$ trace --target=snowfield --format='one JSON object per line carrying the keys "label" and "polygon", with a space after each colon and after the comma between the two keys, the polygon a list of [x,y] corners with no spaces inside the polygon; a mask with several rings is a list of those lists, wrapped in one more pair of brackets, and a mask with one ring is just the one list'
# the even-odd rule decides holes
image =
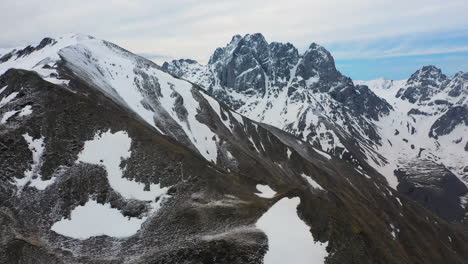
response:
{"label": "snowfield", "polygon": [[140,229],[142,224],[146,219],[141,217],[141,219],[123,216],[120,211],[114,208],[111,208],[110,204],[100,204],[93,200],[89,200],[85,205],[76,207],[71,213],[70,219],[63,219],[53,224],[51,229],[57,233],[66,236],[78,239],[87,239],[96,236],[105,235],[115,237],[127,237],[135,234]]}
{"label": "snowfield", "polygon": [[256,187],[259,192],[260,193],[256,193],[257,196],[264,198],[273,198],[276,194],[277,193],[273,190],[267,185],[265,185],[257,184]]}
{"label": "snowfield", "polygon": [[300,202],[299,198],[296,197],[292,198],[284,198],[275,203],[258,221],[255,226],[265,232],[268,238],[268,244],[269,248],[264,258],[264,264],[282,264],[287,263],[304,264],[315,263],[313,264],[325,263],[325,257],[329,255],[326,249],[328,242],[323,243],[315,242],[308,226],[298,217],[296,209]]}

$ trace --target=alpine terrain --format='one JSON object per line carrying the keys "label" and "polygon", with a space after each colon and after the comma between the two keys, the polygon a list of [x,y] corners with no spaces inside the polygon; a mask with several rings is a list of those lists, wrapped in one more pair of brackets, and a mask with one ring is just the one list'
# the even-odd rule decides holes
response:
{"label": "alpine terrain", "polygon": [[291,44],[269,43],[259,34],[235,37],[225,48],[217,49],[206,66],[190,60],[173,61],[161,67],[114,44],[85,35],[72,34],[54,38],[45,38],[37,44],[0,52],[0,263],[465,263],[468,258],[468,237],[463,222],[466,172],[467,140],[467,75],[462,73],[450,78],[434,67],[425,67],[406,81],[357,85],[337,71],[330,53],[315,43],[302,55]]}
{"label": "alpine terrain", "polygon": [[211,95],[236,111],[254,120],[274,126],[292,134],[334,157],[351,162],[357,169],[369,174],[375,171],[383,175],[388,186],[417,201],[444,219],[462,223],[468,228],[468,73],[459,72],[454,77],[447,77],[435,66],[424,66],[406,80],[398,81],[377,80],[373,81],[354,81],[337,71],[332,55],[324,48],[313,42],[302,55],[291,43],[269,43],[259,33],[242,37],[237,34],[226,47],[216,49],[206,66],[191,60],[175,60],[162,66],[176,75],[200,85]]}

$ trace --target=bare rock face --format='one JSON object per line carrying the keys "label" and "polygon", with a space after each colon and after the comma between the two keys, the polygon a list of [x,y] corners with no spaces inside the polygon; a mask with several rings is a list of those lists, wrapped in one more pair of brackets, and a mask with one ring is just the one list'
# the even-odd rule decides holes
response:
{"label": "bare rock face", "polygon": [[429,161],[416,161],[409,162],[399,169],[396,173],[399,178],[400,182],[398,189],[401,193],[405,194],[449,221],[463,221],[466,211],[460,202],[460,198],[468,194],[468,188],[456,176],[443,166]]}
{"label": "bare rock face", "polygon": [[456,106],[452,107],[435,121],[431,127],[430,134],[431,137],[438,137],[438,135],[447,135],[451,133],[457,126],[468,126],[468,104],[463,106]]}
{"label": "bare rock face", "polygon": [[[53,40],[44,41],[40,52],[48,58],[37,58],[34,48],[28,53],[14,53],[0,65],[0,226],[0,263],[262,263],[273,239],[270,233],[256,225],[282,199],[299,198],[291,216],[302,223],[311,243],[319,247],[326,263],[463,263],[468,257],[468,241],[464,231],[458,226],[450,224],[389,187],[382,176],[363,158],[359,158],[360,167],[323,152],[325,143],[333,146],[343,131],[324,121],[328,129],[315,131],[318,145],[311,145],[312,136],[306,140],[272,126],[254,121],[231,110],[225,103],[219,102],[198,86],[165,72],[162,68],[111,43],[80,35],[69,35]],[[244,41],[243,45],[235,45],[238,65],[258,65],[265,71],[267,65],[255,64],[267,58],[263,52],[252,53],[258,48],[275,50],[278,54],[288,53],[291,47],[267,44],[259,34],[247,38],[233,37],[233,43]],[[221,49],[211,58],[214,63],[220,63],[226,50]],[[304,114],[300,125],[307,129],[311,123]],[[224,82],[229,83],[234,76],[245,76],[232,71]],[[194,61],[181,61],[180,65],[198,67]],[[307,99],[310,93],[297,92],[296,103],[302,95]],[[277,222],[274,228],[285,229],[284,222]],[[270,189],[267,196],[263,192],[264,187]],[[263,86],[267,94],[271,87]],[[365,88],[355,88],[366,94]],[[226,87],[225,96],[232,92]]]}

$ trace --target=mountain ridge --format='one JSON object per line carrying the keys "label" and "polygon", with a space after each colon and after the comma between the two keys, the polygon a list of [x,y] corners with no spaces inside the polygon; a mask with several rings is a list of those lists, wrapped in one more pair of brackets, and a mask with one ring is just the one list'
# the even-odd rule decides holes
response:
{"label": "mountain ridge", "polygon": [[[153,63],[106,41],[68,36],[18,58],[16,53],[0,65],[0,113],[4,121],[0,126],[0,169],[1,175],[0,190],[0,258],[1,262],[59,263],[261,263],[270,245],[271,234],[257,225],[259,219],[285,201],[301,201],[292,207],[293,216],[310,230],[309,241],[321,249],[320,260],[329,263],[412,263],[420,261],[449,261],[461,264],[466,257],[466,236],[460,226],[450,224],[389,187],[382,176],[374,170],[359,169],[278,128],[254,121],[235,112],[203,91],[198,86],[167,73]],[[97,232],[91,228],[72,228],[77,224],[83,224],[82,211],[94,209],[115,216],[104,224],[121,223],[125,234],[115,234],[103,229]],[[276,229],[284,228],[284,222],[272,222]],[[92,223],[103,224],[96,217]],[[265,189],[272,189],[268,195],[263,194]]]}
{"label": "mountain ridge", "polygon": [[[257,43],[249,44],[252,35],[247,34],[243,37],[237,36],[224,48],[218,48],[214,53],[218,59],[212,60],[205,66],[192,62],[188,64],[183,60],[163,63],[163,68],[204,87],[212,95],[252,119],[272,125],[298,136],[328,153],[352,162],[358,167],[367,162],[385,176],[391,187],[396,189],[400,178],[394,173],[407,167],[405,160],[421,161],[424,165],[427,159],[445,167],[456,176],[457,185],[467,185],[466,160],[468,156],[462,145],[466,144],[462,133],[468,129],[457,125],[466,122],[455,117],[463,115],[466,105],[467,73],[460,72],[451,77],[446,77],[436,66],[424,66],[407,79],[398,81],[386,80],[365,82],[361,81],[354,82],[337,71],[330,53],[314,43],[301,56],[293,47],[292,52],[275,55],[266,62],[272,69],[260,72],[265,75],[258,83],[255,74],[246,79],[244,72],[251,73],[261,68],[255,66],[245,69],[243,65],[233,63],[256,57],[257,50],[247,48]],[[462,193],[450,198],[459,212],[457,217],[458,221],[465,221],[466,208],[459,202],[467,193],[466,187]],[[237,76],[238,82],[251,88],[243,88],[237,85],[235,81],[223,81],[223,74],[240,72]],[[429,183],[423,192],[427,199],[440,199],[438,195],[429,190],[431,185]],[[229,54],[224,56],[225,63],[220,65],[219,58],[226,49]],[[441,192],[451,197],[450,190],[441,187]],[[285,76],[289,78],[287,82],[283,79],[277,82],[278,76]],[[267,43],[264,38],[254,34],[255,38]],[[290,44],[276,44],[272,46],[293,46]],[[271,62],[290,61],[279,65]],[[300,62],[300,56],[309,58]],[[262,57],[272,56],[270,51]],[[263,92],[268,89],[272,91],[270,94]],[[289,69],[289,74],[281,69]],[[245,89],[252,89],[246,94]],[[438,134],[445,135],[439,139]],[[286,73],[279,75],[275,72]],[[427,140],[421,141],[424,136]]]}

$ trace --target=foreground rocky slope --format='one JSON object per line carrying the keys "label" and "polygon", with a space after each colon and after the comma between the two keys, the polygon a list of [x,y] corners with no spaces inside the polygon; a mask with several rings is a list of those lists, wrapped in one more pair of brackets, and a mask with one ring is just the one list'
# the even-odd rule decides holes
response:
{"label": "foreground rocky slope", "polygon": [[327,50],[314,43],[302,54],[290,43],[267,43],[261,33],[243,36],[236,36],[223,48],[216,49],[206,66],[191,60],[177,60],[163,64],[165,69],[202,86],[212,95],[239,112],[255,120],[275,126],[293,134],[316,147],[336,157],[343,159],[368,172],[375,170],[384,175],[389,186],[406,194],[449,221],[465,222],[468,209],[465,204],[468,191],[466,185],[468,169],[468,145],[467,106],[468,82],[466,73],[459,73],[450,79],[433,66],[423,67],[405,81],[386,81],[355,82],[344,76],[336,69],[333,58]]}
{"label": "foreground rocky slope", "polygon": [[[197,86],[166,73],[158,66],[110,43],[79,35],[71,35],[55,39],[45,39],[37,46],[9,53],[1,58],[0,97],[0,148],[0,223],[0,262],[11,263],[259,263],[280,256],[298,264],[297,257],[306,256],[317,262],[336,263],[461,263],[468,257],[466,233],[460,228],[449,224],[387,186],[384,178],[374,171],[365,172],[323,152],[294,136],[271,126],[255,122],[232,111],[224,103],[219,103]],[[288,231],[297,230],[292,223],[302,224],[308,241],[296,241],[280,234],[279,240],[294,245],[309,245],[290,256],[288,247],[276,247],[278,240],[276,231],[285,229],[286,222]]]}

